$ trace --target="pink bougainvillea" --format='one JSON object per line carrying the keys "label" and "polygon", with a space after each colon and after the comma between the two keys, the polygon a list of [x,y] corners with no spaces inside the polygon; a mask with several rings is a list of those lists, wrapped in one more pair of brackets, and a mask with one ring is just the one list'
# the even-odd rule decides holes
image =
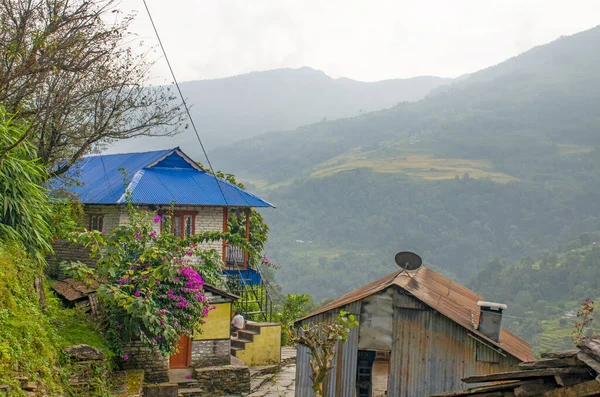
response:
{"label": "pink bougainvillea", "polygon": [[123,354],[122,344],[132,339],[138,339],[166,355],[173,353],[182,334],[191,337],[213,307],[205,296],[203,288],[207,278],[212,284],[220,281],[222,264],[219,253],[215,250],[203,250],[201,242],[226,239],[230,236],[214,232],[182,239],[168,233],[157,234],[153,229],[153,224],[162,221],[160,216],[151,218],[146,214],[130,208],[130,222],[114,230],[109,236],[101,235],[94,231],[74,234],[73,240],[92,248],[98,259],[95,271],[97,279],[105,280],[98,290],[98,295],[106,309],[109,339],[114,342],[115,352]]}

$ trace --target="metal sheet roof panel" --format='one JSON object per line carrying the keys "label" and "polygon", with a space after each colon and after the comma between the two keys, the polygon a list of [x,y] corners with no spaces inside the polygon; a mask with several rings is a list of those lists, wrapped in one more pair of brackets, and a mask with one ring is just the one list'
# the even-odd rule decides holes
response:
{"label": "metal sheet roof panel", "polygon": [[134,202],[144,204],[168,204],[247,207],[273,207],[270,203],[224,180],[207,173],[178,148],[149,152],[91,156],[85,157],[77,161],[69,175],[81,183],[74,186],[54,186],[65,188],[78,196],[84,204],[119,204],[125,202],[126,198],[125,192],[129,192]]}

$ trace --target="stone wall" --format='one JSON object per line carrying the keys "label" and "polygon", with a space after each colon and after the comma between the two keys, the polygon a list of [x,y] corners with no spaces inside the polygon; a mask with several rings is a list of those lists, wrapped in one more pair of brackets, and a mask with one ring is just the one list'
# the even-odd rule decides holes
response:
{"label": "stone wall", "polygon": [[199,368],[215,366],[229,365],[231,362],[231,342],[229,338],[225,339],[217,340],[196,340],[192,341],[191,362],[191,367],[195,368]]}
{"label": "stone wall", "polygon": [[155,383],[168,382],[169,358],[163,356],[158,352],[148,347],[141,341],[128,342],[124,347],[124,350],[127,360],[121,359],[119,362],[120,367],[124,370],[140,369],[145,371],[144,380],[149,383]]}
{"label": "stone wall", "polygon": [[233,394],[240,394],[250,392],[250,373],[247,366],[240,366],[229,365],[225,366],[219,366],[195,369],[194,373],[194,377],[198,382],[203,392],[214,395]]}
{"label": "stone wall", "polygon": [[94,267],[96,263],[95,259],[90,258],[90,250],[80,245],[73,244],[63,240],[58,240],[53,243],[54,251],[54,255],[48,255],[46,258],[48,265],[45,270],[48,275],[53,279],[62,280],[66,278],[64,274],[60,269],[60,263],[63,261],[71,262],[75,261],[79,261],[88,265],[89,266]]}

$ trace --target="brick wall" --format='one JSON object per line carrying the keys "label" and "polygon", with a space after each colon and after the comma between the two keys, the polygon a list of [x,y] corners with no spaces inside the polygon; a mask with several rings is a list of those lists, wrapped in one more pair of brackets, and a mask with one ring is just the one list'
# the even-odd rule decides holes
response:
{"label": "brick wall", "polygon": [[144,380],[150,383],[155,383],[168,382],[169,358],[163,356],[158,352],[148,347],[141,341],[128,342],[124,347],[124,353],[128,356],[128,360],[119,359],[119,366],[124,370],[145,370]]}
{"label": "brick wall", "polygon": [[191,367],[196,368],[215,366],[229,365],[231,360],[231,342],[229,338],[225,339],[217,340],[196,340],[192,341],[191,362]]}
{"label": "brick wall", "polygon": [[[223,207],[191,206],[179,206],[174,206],[174,211],[184,211],[197,212],[195,219],[194,229],[196,233],[207,231],[223,231]],[[215,249],[219,252],[222,252],[222,243],[220,240],[203,244],[203,248],[210,249]],[[156,223],[153,228],[156,233],[160,233],[160,224]],[[127,222],[128,217],[126,213],[121,215],[121,222]],[[141,207],[141,209],[146,210],[154,214],[156,210],[151,211],[149,207]],[[168,210],[169,206],[162,206],[162,210]]]}
{"label": "brick wall", "polygon": [[[174,206],[174,211],[190,211],[197,212],[194,228],[197,233],[205,231],[223,231],[223,207],[191,206]],[[105,233],[109,233],[119,225],[127,222],[129,218],[125,206],[109,205],[85,205],[84,227],[89,228],[89,219],[91,215],[104,215],[104,227]],[[222,244],[219,240],[214,242],[208,243],[204,247],[215,249],[222,252]],[[149,206],[141,206],[140,209],[147,211],[153,214],[157,212],[156,208],[152,211]],[[158,234],[160,231],[160,223],[156,223],[153,228]],[[169,206],[158,206],[164,210],[168,210]]]}

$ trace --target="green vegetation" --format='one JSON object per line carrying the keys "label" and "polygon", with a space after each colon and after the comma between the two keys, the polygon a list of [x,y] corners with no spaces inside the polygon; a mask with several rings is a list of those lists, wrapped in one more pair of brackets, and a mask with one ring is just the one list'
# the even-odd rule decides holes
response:
{"label": "green vegetation", "polygon": [[316,397],[323,397],[323,384],[328,373],[334,366],[332,363],[335,356],[335,348],[338,343],[346,343],[351,329],[359,325],[353,314],[344,311],[340,311],[335,321],[331,323],[324,322],[313,324],[303,324],[301,333],[290,330],[291,334],[290,337],[292,341],[309,349],[309,353],[312,358],[309,360],[311,371],[312,388]]}
{"label": "green vegetation", "polygon": [[47,175],[43,165],[36,160],[34,145],[27,141],[21,142],[21,138],[29,128],[28,124],[21,120],[10,117],[0,105],[0,240],[9,240],[21,242],[31,254],[37,255],[39,259],[43,260],[43,254],[51,251],[50,241],[52,230],[48,222],[52,211],[49,199],[44,189],[41,185],[46,179]]}
{"label": "green vegetation", "polygon": [[[0,243],[0,384],[8,384],[18,388],[19,383],[15,376],[20,374],[28,377],[30,381],[39,383],[50,395],[62,395],[68,390],[69,362],[62,352],[62,348],[71,345],[83,343],[101,349],[110,358],[112,354],[103,338],[95,329],[93,325],[83,320],[80,314],[73,309],[64,309],[61,302],[46,289],[47,308],[43,311],[34,287],[34,280],[41,270],[40,263],[31,259],[19,245]],[[96,393],[102,395],[102,379],[99,378]]]}
{"label": "green vegetation", "polygon": [[[422,255],[427,262],[465,282],[479,271],[490,258],[498,257],[513,260],[545,250],[550,250],[582,232],[600,230],[600,220],[596,207],[599,197],[600,174],[595,151],[581,159],[579,167],[588,171],[587,184],[579,182],[553,184],[545,182],[512,182],[500,184],[487,179],[459,178],[437,181],[418,180],[399,174],[386,174],[364,169],[341,172],[329,177],[312,179],[294,183],[288,188],[268,192],[267,198],[278,205],[277,211],[263,211],[274,237],[268,246],[271,258],[282,267],[276,276],[286,293],[311,293],[317,300],[337,296],[395,270],[393,255],[400,250],[412,250]],[[575,184],[581,186],[576,190],[571,187]]]}
{"label": "green vegetation", "polygon": [[289,328],[293,327],[293,323],[297,320],[305,316],[318,307],[317,305],[309,294],[287,294],[283,303],[276,313],[274,313],[274,320],[282,324],[282,345],[293,345],[293,341],[290,339]]}
{"label": "green vegetation", "polygon": [[[497,259],[489,261],[483,270],[470,280],[468,286],[491,300],[507,303],[509,308],[505,313],[504,325],[531,343],[534,349],[539,352],[572,348],[574,325],[582,320],[574,315],[581,307],[586,298],[600,298],[600,274],[597,267],[600,262],[600,234],[583,234],[558,250],[542,253],[535,259],[527,257],[515,262],[508,262]],[[598,330],[600,319],[595,312],[591,314],[594,320],[588,328],[592,330]]]}

